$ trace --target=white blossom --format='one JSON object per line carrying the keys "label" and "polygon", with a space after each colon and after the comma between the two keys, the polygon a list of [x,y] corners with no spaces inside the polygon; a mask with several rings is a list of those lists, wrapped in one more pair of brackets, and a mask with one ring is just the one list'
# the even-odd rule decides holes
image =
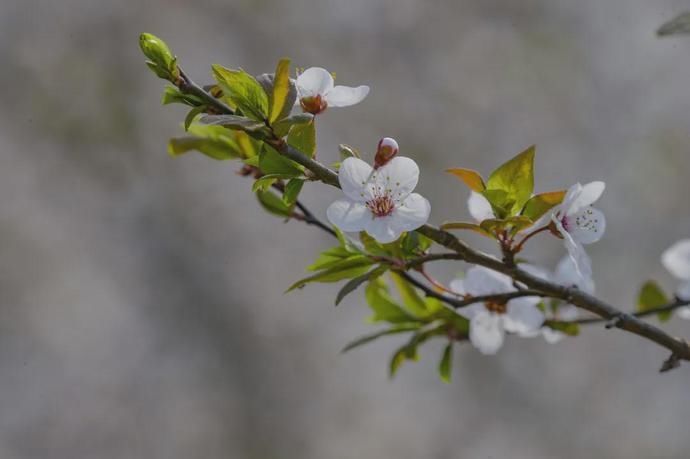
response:
{"label": "white blossom", "polygon": [[[663,265],[674,277],[678,278],[681,282],[676,291],[676,296],[682,300],[690,300],[690,239],[685,239],[677,242],[670,247],[662,254],[661,259]],[[681,318],[690,319],[690,307],[683,307],[676,310],[676,312]]]}
{"label": "white blossom", "polygon": [[339,182],[345,197],[336,201],[329,206],[327,213],[329,221],[345,232],[365,231],[379,242],[388,243],[397,240],[403,232],[414,230],[425,224],[428,220],[431,208],[428,200],[416,193],[412,193],[418,181],[419,169],[416,163],[410,158],[396,156],[385,165],[375,170],[363,160],[351,157],[344,160],[339,170]]}
{"label": "white blossom", "polygon": [[[457,309],[457,313],[470,320],[470,341],[482,354],[495,354],[503,344],[506,332],[513,333],[520,335],[532,333],[539,330],[544,320],[544,316],[537,306],[540,301],[538,297],[518,297],[510,300],[504,304],[492,302],[476,303]],[[472,296],[494,295],[516,291],[510,277],[481,266],[474,266],[468,270],[464,279],[457,279],[450,283],[450,288],[455,292]]]}
{"label": "white blossom", "polygon": [[300,74],[296,80],[296,86],[298,93],[298,98],[296,102],[301,105],[303,111],[316,115],[322,112],[329,107],[344,107],[354,105],[362,101],[369,94],[369,87],[365,85],[356,87],[340,86],[334,86],[334,80],[332,75],[325,69],[318,67],[311,67]]}
{"label": "white blossom", "polygon": [[576,271],[582,280],[591,279],[592,275],[591,261],[584,249],[583,245],[591,244],[602,238],[606,228],[606,222],[604,214],[599,210],[590,206],[599,199],[605,188],[605,182],[596,181],[583,185],[577,183],[568,190],[561,204],[555,208],[552,214],[552,220],[559,233],[563,238],[566,249],[574,263]]}

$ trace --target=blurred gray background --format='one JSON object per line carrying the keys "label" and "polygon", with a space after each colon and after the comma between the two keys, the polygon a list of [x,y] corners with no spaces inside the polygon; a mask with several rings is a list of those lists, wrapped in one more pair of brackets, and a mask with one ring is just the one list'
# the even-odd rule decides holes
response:
{"label": "blurred gray background", "polygon": [[[373,91],[362,105],[327,112],[319,122],[320,159],[333,160],[342,141],[370,152],[381,135],[397,137],[404,155],[413,157],[423,166],[419,190],[433,203],[432,222],[466,218],[466,189],[442,170],[456,165],[487,172],[530,144],[537,143],[537,189],[545,191],[601,178],[609,185],[598,206],[607,213],[609,228],[603,241],[590,248],[600,295],[622,307],[632,308],[637,287],[648,277],[656,277],[669,289],[675,284],[658,263],[659,253],[678,238],[690,236],[689,176],[690,38],[656,39],[655,28],[690,6],[685,0],[554,1],[272,0],[138,0],[3,0],[0,4],[0,346],[0,458],[314,458],[689,458],[690,364],[663,376],[656,372],[667,352],[635,336],[595,327],[556,345],[513,337],[497,357],[482,357],[468,345],[456,349],[453,384],[442,384],[435,373],[442,342],[425,347],[421,362],[404,366],[394,381],[387,379],[387,358],[403,338],[391,338],[343,356],[338,350],[354,336],[372,331],[361,291],[334,309],[335,285],[315,285],[285,296],[283,291],[331,240],[315,229],[271,217],[258,210],[247,180],[234,175],[238,165],[193,154],[173,160],[165,153],[167,138],[180,134],[184,108],[159,106],[163,84],[144,66],[137,35],[146,30],[165,39],[197,82],[210,82],[210,63],[240,66],[255,74],[270,71],[282,55],[303,67],[318,65],[337,72],[341,84],[369,84]],[[553,265],[564,251],[558,240],[544,237],[529,253],[535,261]],[[304,193],[304,201],[320,215],[338,192],[311,184]],[[446,282],[461,265],[440,265],[433,272]],[[677,321],[667,326],[675,334],[690,336],[690,324]],[[468,240],[490,250],[484,242],[468,235]]]}

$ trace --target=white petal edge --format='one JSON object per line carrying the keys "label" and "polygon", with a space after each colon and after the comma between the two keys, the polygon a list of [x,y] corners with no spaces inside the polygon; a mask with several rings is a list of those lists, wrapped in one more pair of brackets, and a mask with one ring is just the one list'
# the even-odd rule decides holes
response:
{"label": "white petal edge", "polygon": [[431,209],[430,203],[427,199],[416,193],[412,193],[399,205],[395,209],[391,215],[392,223],[395,229],[401,232],[414,230],[422,226],[428,221]]}
{"label": "white petal edge", "polygon": [[574,262],[570,256],[564,256],[559,262],[555,270],[554,277],[554,281],[559,284],[570,287],[574,286],[587,293],[594,293],[595,287],[594,283],[592,279],[584,279],[578,272]]}
{"label": "white petal edge", "polygon": [[333,85],[334,83],[332,75],[325,69],[318,67],[312,67],[307,69],[298,76],[296,80],[296,85],[298,89],[300,98],[320,95],[324,96],[333,89]]}
{"label": "white petal edge", "polygon": [[373,198],[375,185],[372,175],[373,168],[364,161],[358,158],[349,157],[342,162],[338,173],[338,177],[341,188],[347,197],[354,201],[361,202],[365,202]]}
{"label": "white petal edge", "polygon": [[686,320],[690,320],[690,307],[682,307],[676,310],[676,314],[681,318]]}
{"label": "white petal edge", "polygon": [[455,310],[457,314],[471,321],[475,317],[480,314],[486,313],[488,314],[487,310],[483,303],[471,303],[473,304],[459,308]]}
{"label": "white petal edge", "polygon": [[510,301],[507,305],[507,312],[504,318],[504,323],[506,331],[514,333],[527,333],[538,330],[544,322],[544,315],[536,306],[539,300],[534,298],[518,298]]}
{"label": "white petal edge", "polygon": [[481,266],[473,266],[467,270],[465,281],[465,286],[467,293],[474,296],[478,296],[498,294],[514,291],[511,279],[505,275]]}
{"label": "white petal edge", "polygon": [[661,260],[663,265],[672,275],[680,279],[690,280],[690,239],[684,239],[677,242],[662,253]]}
{"label": "white petal edge", "polygon": [[463,279],[453,279],[449,284],[449,289],[458,294],[464,295],[466,293]]}
{"label": "white petal edge", "polygon": [[549,327],[543,327],[541,330],[542,335],[547,343],[554,344],[560,342],[566,335],[562,332],[552,329]]}
{"label": "white petal edge", "polygon": [[683,283],[677,288],[676,292],[676,296],[680,299],[684,301],[690,301],[690,281],[688,281]]}
{"label": "white petal edge", "polygon": [[491,219],[495,218],[495,215],[489,201],[482,195],[476,192],[472,191],[468,199],[467,203],[470,214],[477,222],[480,222],[487,219]]}
{"label": "white petal edge", "polygon": [[559,219],[554,217],[552,220],[556,225],[559,232],[563,237],[564,244],[569,256],[573,262],[578,275],[583,282],[587,279],[592,279],[592,274],[591,261],[586,253],[582,244],[575,241],[562,225]]}
{"label": "white petal edge", "polygon": [[415,161],[410,158],[404,157],[395,157],[384,166],[378,169],[376,175],[376,184],[384,190],[397,202],[402,202],[415,188],[418,182],[420,170]]}
{"label": "white petal edge", "polygon": [[372,214],[364,204],[346,199],[341,199],[332,203],[327,210],[327,217],[330,222],[341,230],[347,232],[361,231],[365,229],[372,218]]}
{"label": "white petal edge", "polygon": [[474,347],[483,354],[488,355],[494,354],[500,349],[503,344],[505,334],[501,317],[490,313],[487,311],[473,317],[470,323],[470,340]]}
{"label": "white petal edge", "polygon": [[395,222],[391,215],[387,217],[375,217],[368,220],[365,230],[368,234],[381,243],[388,243],[396,241],[402,233],[402,231],[395,227]]}
{"label": "white petal edge", "polygon": [[336,86],[326,94],[326,101],[329,107],[344,107],[354,105],[362,101],[369,94],[370,89],[367,85],[362,85],[357,87]]}
{"label": "white petal edge", "polygon": [[599,199],[605,190],[605,183],[601,181],[594,181],[582,186],[578,193],[574,195],[568,204],[568,207],[564,207],[566,215],[574,214],[591,205]]}

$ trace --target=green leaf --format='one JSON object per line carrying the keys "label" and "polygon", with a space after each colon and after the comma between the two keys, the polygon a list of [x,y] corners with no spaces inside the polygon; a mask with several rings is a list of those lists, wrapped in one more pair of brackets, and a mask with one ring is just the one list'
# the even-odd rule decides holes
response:
{"label": "green leaf", "polygon": [[304,183],[304,179],[293,178],[287,182],[283,195],[283,200],[287,206],[293,206],[296,202],[300,193]]}
{"label": "green leaf", "polygon": [[304,287],[306,284],[314,282],[329,283],[338,281],[344,279],[350,279],[362,275],[373,263],[367,256],[355,255],[335,263],[327,269],[320,271],[313,275],[302,279],[296,282],[287,289],[286,293],[296,289]]}
{"label": "green leaf", "polygon": [[168,144],[168,153],[173,156],[178,156],[190,151],[195,150],[213,159],[220,160],[236,159],[241,157],[241,153],[238,149],[237,145],[229,139],[192,137],[172,138]]}
{"label": "green leaf", "polygon": [[408,313],[392,300],[390,296],[385,282],[381,278],[377,278],[370,281],[365,290],[365,297],[367,302],[374,314],[368,321],[375,322],[383,321],[391,323],[406,323],[415,321],[415,318]]}
{"label": "green leaf", "polygon": [[319,254],[314,263],[307,267],[307,271],[317,271],[329,268],[341,260],[348,258],[356,254],[349,250],[343,246],[337,246],[328,249]]}
{"label": "green leaf", "polygon": [[404,305],[409,312],[416,316],[421,317],[427,316],[428,312],[425,301],[417,293],[414,287],[406,281],[403,277],[396,273],[391,272],[391,277],[396,285]]}
{"label": "green leaf", "polygon": [[499,190],[487,189],[481,193],[489,202],[495,215],[499,219],[503,219],[510,215],[510,214],[515,202],[505,190]]}
{"label": "green leaf", "polygon": [[512,233],[515,234],[527,228],[531,227],[535,223],[531,219],[527,217],[522,215],[517,215],[519,216],[514,216],[506,218],[506,222],[512,229]]}
{"label": "green leaf", "polygon": [[255,78],[243,70],[235,70],[226,68],[219,65],[212,65],[213,73],[224,94],[229,98],[242,113],[257,121],[266,121],[268,118],[269,103],[268,96],[262,87]]}
{"label": "green leaf", "polygon": [[312,114],[304,113],[299,113],[280,120],[273,124],[273,130],[277,137],[281,138],[288,134],[293,126],[305,125],[313,122],[314,117]]}
{"label": "green leaf", "polygon": [[657,31],[657,35],[661,37],[666,36],[685,34],[690,34],[690,12],[684,12],[673,19],[663,24]]}
{"label": "green leaf", "polygon": [[262,131],[266,132],[267,129],[264,123],[240,116],[234,115],[206,115],[200,119],[200,123],[211,125],[218,125],[229,129],[240,130],[252,133]]}
{"label": "green leaf", "polygon": [[391,254],[386,248],[367,233],[365,231],[361,231],[359,234],[360,241],[362,244],[366,253],[374,255],[384,256],[391,255]]}
{"label": "green leaf", "polygon": [[394,377],[397,371],[405,360],[417,361],[419,360],[418,347],[432,337],[445,333],[445,325],[432,323],[433,324],[427,324],[424,328],[419,330],[414,334],[406,345],[398,349],[391,360],[390,365],[390,378]]}
{"label": "green leaf", "polygon": [[204,112],[208,107],[201,105],[191,109],[186,116],[184,122],[184,128],[186,132],[194,121],[197,116],[198,115]]}
{"label": "green leaf", "polygon": [[190,106],[195,107],[200,105],[203,103],[202,100],[195,96],[190,94],[182,94],[176,86],[165,86],[161,102],[164,106],[165,105],[176,103],[184,104]]}
{"label": "green leaf", "polygon": [[406,256],[414,256],[427,251],[433,243],[433,241],[425,236],[415,231],[406,232],[402,239],[401,248],[403,252]]}
{"label": "green leaf", "polygon": [[522,208],[533,193],[534,183],[534,161],[535,147],[532,146],[527,149],[512,159],[502,165],[492,173],[487,181],[486,186],[488,190],[504,190],[507,194],[507,199],[514,202],[513,207],[504,209],[512,216]]}
{"label": "green leaf", "polygon": [[453,343],[451,340],[446,346],[443,352],[441,360],[439,364],[439,374],[442,381],[446,383],[450,383],[451,381],[452,367]]}
{"label": "green leaf", "polygon": [[561,203],[566,193],[565,189],[551,192],[543,193],[532,196],[526,203],[521,213],[522,215],[527,217],[536,222],[541,217],[547,212],[557,205]]}
{"label": "green leaf", "polygon": [[290,130],[287,139],[288,144],[308,156],[314,158],[316,151],[316,136],[315,123],[313,122],[302,124],[295,124]]}
{"label": "green leaf", "polygon": [[481,175],[477,172],[473,170],[461,168],[452,168],[445,171],[453,175],[464,182],[470,189],[476,192],[481,192],[485,190],[486,186]]}
{"label": "green leaf", "polygon": [[274,149],[265,143],[263,150],[260,154],[259,163],[259,167],[264,174],[274,174],[279,175],[285,178],[295,178],[304,176],[302,166],[287,158],[281,155]]}
{"label": "green leaf", "polygon": [[339,144],[339,147],[340,159],[343,160],[349,157],[352,157],[361,158],[361,156],[357,149],[345,144]]}
{"label": "green leaf", "polygon": [[[271,124],[277,120],[281,119],[288,115],[294,104],[296,96],[296,89],[291,84],[289,76],[290,71],[289,67],[291,61],[285,58],[280,60],[277,66],[273,80],[273,88],[270,99],[270,112],[269,121]],[[288,100],[292,88],[293,94],[292,101]]]}
{"label": "green leaf", "polygon": [[420,328],[422,324],[414,322],[416,323],[403,324],[399,324],[389,329],[384,330],[368,335],[363,336],[347,344],[341,351],[343,353],[373,341],[381,337],[403,333],[416,330]]}
{"label": "green leaf", "polygon": [[554,330],[559,331],[569,336],[575,336],[579,335],[579,324],[575,322],[548,321],[544,324],[548,327]]}
{"label": "green leaf", "polygon": [[485,231],[490,234],[497,234],[497,232],[503,230],[506,226],[507,223],[506,220],[498,219],[485,219],[480,223],[480,227]]}
{"label": "green leaf", "polygon": [[254,182],[252,186],[252,192],[262,191],[266,191],[280,178],[272,175],[267,175],[261,177]]}
{"label": "green leaf", "polygon": [[380,266],[362,275],[352,279],[345,284],[338,293],[336,297],[335,303],[336,307],[347,295],[355,290],[362,284],[373,279],[375,279],[384,273],[388,268]]}
{"label": "green leaf", "polygon": [[493,238],[494,236],[490,233],[485,230],[479,225],[473,223],[461,222],[445,222],[440,227],[443,231],[461,229],[466,230],[470,230],[487,237]]}
{"label": "green leaf", "polygon": [[147,33],[142,33],[139,38],[139,45],[144,55],[150,60],[145,63],[159,77],[174,82],[179,78],[179,70],[176,64],[176,59],[164,41],[154,35]]}
{"label": "green leaf", "polygon": [[[660,287],[655,281],[649,280],[641,288],[638,295],[637,308],[637,312],[643,312],[669,304],[669,300],[666,295]],[[669,320],[673,312],[669,311],[666,311],[658,314],[659,320],[664,321]]]}
{"label": "green leaf", "polygon": [[290,208],[283,202],[281,198],[271,191],[267,191],[257,190],[256,195],[262,207],[270,213],[282,217],[288,217],[292,214]]}

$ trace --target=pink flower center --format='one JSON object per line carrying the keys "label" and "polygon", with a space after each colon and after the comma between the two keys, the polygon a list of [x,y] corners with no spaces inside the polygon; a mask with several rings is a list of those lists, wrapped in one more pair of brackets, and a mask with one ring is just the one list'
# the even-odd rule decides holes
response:
{"label": "pink flower center", "polygon": [[373,213],[375,217],[383,217],[387,216],[391,214],[395,208],[395,204],[392,198],[387,194],[385,194],[380,196],[376,196],[372,199],[366,202],[367,208]]}

